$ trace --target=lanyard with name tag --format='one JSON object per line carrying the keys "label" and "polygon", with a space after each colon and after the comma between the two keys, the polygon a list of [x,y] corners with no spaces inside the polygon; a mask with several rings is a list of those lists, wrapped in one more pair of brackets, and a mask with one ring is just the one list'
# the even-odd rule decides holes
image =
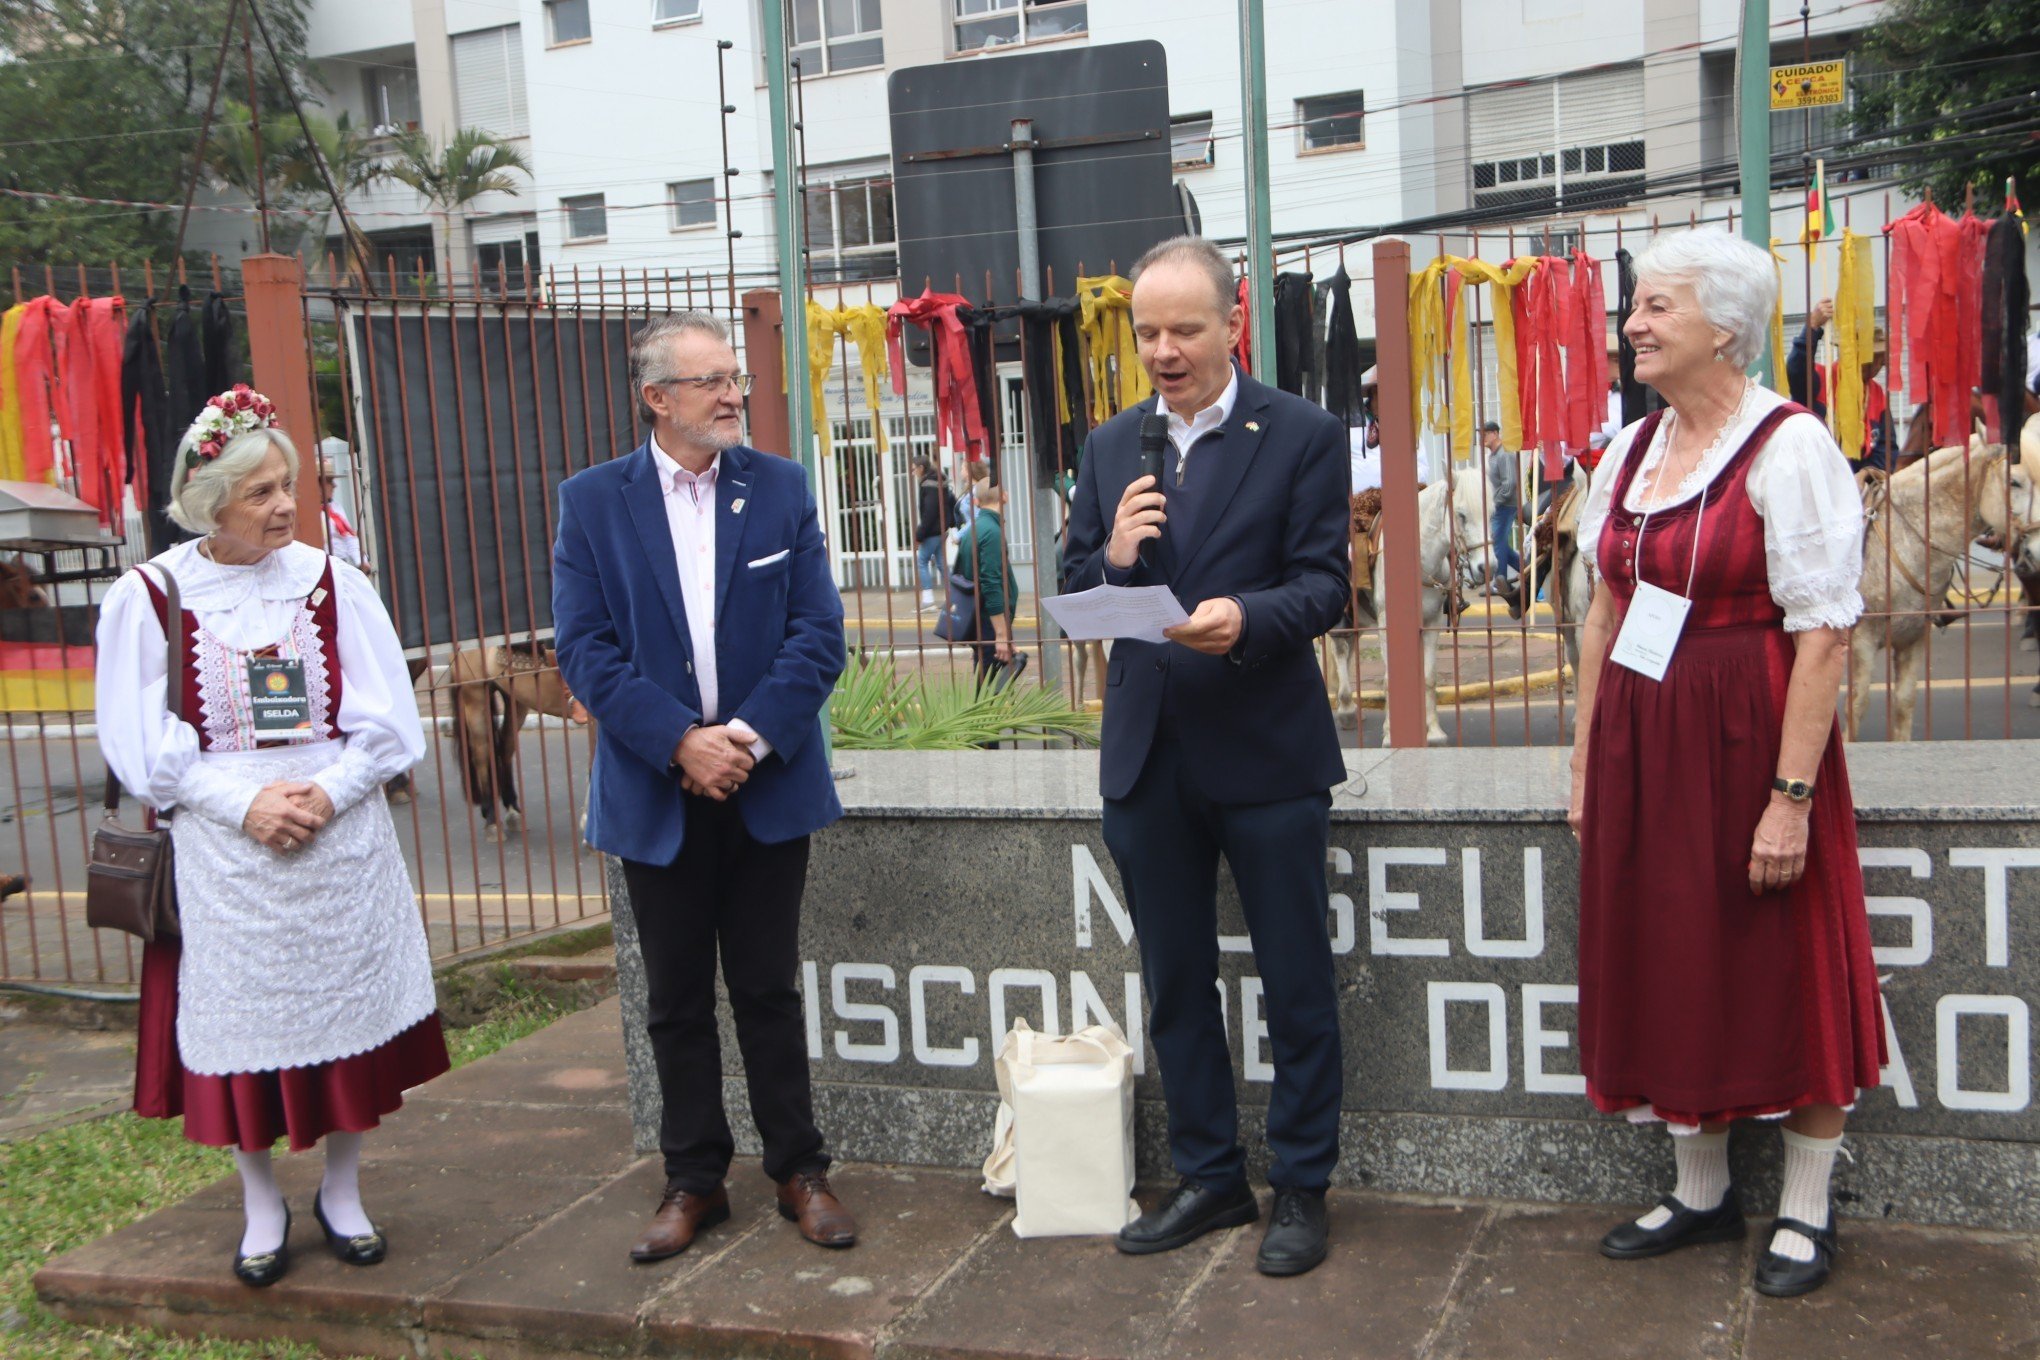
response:
{"label": "lanyard with name tag", "polygon": [[258,739],[301,739],[313,733],[304,662],[299,659],[259,655],[248,658],[247,667],[253,731]]}
{"label": "lanyard with name tag", "polygon": [[[1708,488],[1703,488],[1695,521],[1693,553],[1686,590],[1683,596],[1644,581],[1640,564],[1635,570],[1635,590],[1607,659],[1661,683],[1679,641],[1692,604],[1691,596],[1695,581]],[[1643,545],[1651,511],[1646,509],[1638,529],[1631,560],[1641,564]]]}

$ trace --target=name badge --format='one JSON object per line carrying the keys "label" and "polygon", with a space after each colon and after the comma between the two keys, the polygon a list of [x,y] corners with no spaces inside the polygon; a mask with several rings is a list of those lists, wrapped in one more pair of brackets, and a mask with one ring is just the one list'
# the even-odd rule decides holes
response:
{"label": "name badge", "polygon": [[1679,640],[1692,603],[1690,599],[1639,580],[1608,659],[1656,681],[1662,681],[1670,660]]}
{"label": "name badge", "polygon": [[300,738],[311,734],[312,726],[304,664],[301,660],[276,657],[254,657],[247,662],[254,733],[259,737]]}

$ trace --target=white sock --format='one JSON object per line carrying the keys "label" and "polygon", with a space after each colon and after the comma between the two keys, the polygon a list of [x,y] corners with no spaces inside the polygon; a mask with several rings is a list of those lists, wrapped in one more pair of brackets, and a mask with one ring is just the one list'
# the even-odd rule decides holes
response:
{"label": "white sock", "polygon": [[[1673,1196],[1690,1209],[1702,1212],[1718,1208],[1730,1184],[1727,1155],[1728,1131],[1724,1129],[1717,1132],[1672,1136],[1678,1175]],[[1660,1205],[1637,1220],[1639,1226],[1652,1231],[1670,1221],[1672,1213]]]}
{"label": "white sock", "polygon": [[268,1150],[252,1153],[236,1149],[235,1161],[243,1183],[245,1226],[239,1254],[249,1256],[273,1252],[281,1247],[285,1239],[286,1211],[284,1200],[274,1176],[271,1155]]}
{"label": "white sock", "polygon": [[[1829,1226],[1829,1190],[1832,1167],[1843,1140],[1840,1135],[1827,1139],[1809,1137],[1784,1129],[1784,1179],[1778,1216],[1797,1219],[1819,1229]],[[1775,1231],[1770,1250],[1793,1260],[1811,1263],[1816,1257],[1815,1243],[1794,1230]]]}
{"label": "white sock", "polygon": [[325,1137],[325,1168],[320,1191],[320,1206],[328,1223],[337,1234],[350,1237],[373,1233],[375,1229],[360,1201],[359,1168],[362,1137],[360,1133],[334,1132]]}

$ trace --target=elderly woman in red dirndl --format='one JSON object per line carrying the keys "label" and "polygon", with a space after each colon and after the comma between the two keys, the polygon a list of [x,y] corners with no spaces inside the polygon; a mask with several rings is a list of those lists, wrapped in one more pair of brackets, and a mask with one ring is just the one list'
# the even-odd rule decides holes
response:
{"label": "elderly woman in red dirndl", "polygon": [[1678,1183],[1657,1207],[1604,1237],[1603,1254],[1625,1260],[1745,1235],[1743,1215],[1727,1166],[1727,1126],[1739,1118],[1783,1120],[1783,1197],[1754,1284],[1769,1296],[1804,1295],[1827,1280],[1837,1248],[1827,1188],[1846,1113],[1861,1090],[1875,1086],[1886,1057],[1850,793],[1835,712],[1850,630],[1860,612],[1861,507],[1846,461],[1820,421],[1744,377],[1767,336],[1778,280],[1767,252],[1718,230],[1663,235],[1639,260],[1634,310],[1623,331],[1636,350],[1636,374],[1669,404],[1614,439],[1592,480],[1579,536],[1602,581],[1584,627],[1570,821],[1580,840],[1579,1048],[1589,1096],[1599,1109],[1667,1123],[1674,1136]]}
{"label": "elderly woman in red dirndl", "polygon": [[[141,802],[176,813],[171,824],[183,938],[149,945],[143,957],[135,1109],[145,1117],[182,1117],[188,1139],[236,1150],[246,1219],[232,1269],[249,1286],[271,1285],[287,1270],[290,1214],[271,1169],[271,1145],[285,1136],[294,1152],[325,1142],[324,1174],[312,1207],[330,1251],[352,1266],[381,1262],[387,1245],[362,1204],[358,1175],[363,1134],[400,1105],[403,1091],[447,1071],[427,942],[381,785],[423,754],[423,734],[402,649],[381,602],[361,572],[295,540],[297,455],[261,395],[242,388],[213,398],[179,447],[170,515],[201,539],[173,546],[116,582],[104,602],[97,631],[97,723],[108,767]],[[176,582],[187,637],[175,675],[167,672],[168,581]],[[166,685],[180,686],[182,721],[166,711]]]}

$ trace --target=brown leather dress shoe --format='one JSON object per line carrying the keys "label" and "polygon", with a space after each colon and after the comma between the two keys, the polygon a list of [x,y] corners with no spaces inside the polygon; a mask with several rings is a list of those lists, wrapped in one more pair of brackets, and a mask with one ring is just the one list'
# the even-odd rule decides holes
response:
{"label": "brown leather dress shoe", "polygon": [[630,1257],[641,1264],[667,1259],[686,1250],[699,1231],[727,1221],[731,1216],[726,1189],[719,1185],[706,1196],[672,1188],[667,1191],[647,1230],[630,1249]]}
{"label": "brown leather dress shoe", "polygon": [[828,1248],[845,1248],[854,1245],[856,1238],[856,1223],[852,1214],[833,1194],[825,1173],[795,1173],[779,1185],[777,1194],[778,1210],[784,1218],[796,1222],[802,1235],[811,1242]]}

